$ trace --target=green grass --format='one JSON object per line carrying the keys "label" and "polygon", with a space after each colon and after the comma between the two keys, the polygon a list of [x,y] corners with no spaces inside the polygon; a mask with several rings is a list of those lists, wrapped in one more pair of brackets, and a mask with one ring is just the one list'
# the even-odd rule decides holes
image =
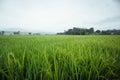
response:
{"label": "green grass", "polygon": [[0,80],[119,80],[120,78],[120,36],[0,36]]}

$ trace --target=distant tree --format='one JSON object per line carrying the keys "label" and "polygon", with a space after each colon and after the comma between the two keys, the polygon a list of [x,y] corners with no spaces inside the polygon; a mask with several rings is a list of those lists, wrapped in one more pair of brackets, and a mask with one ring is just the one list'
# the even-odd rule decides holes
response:
{"label": "distant tree", "polygon": [[81,35],[85,35],[85,31],[83,31],[82,30]]}
{"label": "distant tree", "polygon": [[56,33],[59,35],[63,34],[70,35],[84,35],[95,34],[108,35],[120,35],[120,30],[112,29],[114,30],[102,30],[104,31],[96,30],[94,33],[94,28],[87,29],[81,28],[72,27],[74,28],[72,29],[67,29],[69,30],[62,32],[64,33]]}
{"label": "distant tree", "polygon": [[56,33],[60,35],[61,34],[74,35],[81,35],[92,34],[94,32],[94,28],[87,29],[81,28],[73,27],[73,29],[69,29],[66,31],[63,32],[65,33]]}
{"label": "distant tree", "polygon": [[120,30],[113,29],[112,32],[114,35],[120,35]]}
{"label": "distant tree", "polygon": [[20,35],[20,31],[18,31],[17,34]]}
{"label": "distant tree", "polygon": [[16,35],[16,32],[13,32],[14,35]]}
{"label": "distant tree", "polygon": [[100,30],[96,30],[96,33],[100,33],[101,31]]}
{"label": "distant tree", "polygon": [[39,33],[35,33],[32,35],[42,35]]}
{"label": "distant tree", "polygon": [[20,35],[20,31],[16,32],[13,32],[15,36],[16,35]]}
{"label": "distant tree", "polygon": [[94,28],[90,28],[89,31],[89,33],[94,33]]}
{"label": "distant tree", "polygon": [[33,33],[30,32],[27,34],[31,35]]}
{"label": "distant tree", "polygon": [[68,34],[73,34],[73,30],[71,29],[70,29],[65,33]]}
{"label": "distant tree", "polygon": [[4,35],[5,31],[1,31],[1,35]]}
{"label": "distant tree", "polygon": [[105,31],[105,30],[100,33],[103,35],[110,35],[111,34],[109,30]]}
{"label": "distant tree", "polygon": [[80,35],[81,31],[80,28],[78,28],[74,27],[73,30],[73,35]]}
{"label": "distant tree", "polygon": [[64,35],[66,33],[57,33],[57,35]]}

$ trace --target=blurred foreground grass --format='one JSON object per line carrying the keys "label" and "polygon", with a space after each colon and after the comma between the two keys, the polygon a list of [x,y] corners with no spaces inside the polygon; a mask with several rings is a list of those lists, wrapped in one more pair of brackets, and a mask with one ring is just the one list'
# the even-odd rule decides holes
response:
{"label": "blurred foreground grass", "polygon": [[120,79],[120,36],[0,36],[0,80],[113,80]]}

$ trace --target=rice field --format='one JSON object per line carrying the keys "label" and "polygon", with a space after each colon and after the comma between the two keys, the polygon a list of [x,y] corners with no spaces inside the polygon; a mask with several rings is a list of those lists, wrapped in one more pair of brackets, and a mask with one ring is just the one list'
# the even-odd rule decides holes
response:
{"label": "rice field", "polygon": [[120,80],[120,36],[0,36],[0,80]]}

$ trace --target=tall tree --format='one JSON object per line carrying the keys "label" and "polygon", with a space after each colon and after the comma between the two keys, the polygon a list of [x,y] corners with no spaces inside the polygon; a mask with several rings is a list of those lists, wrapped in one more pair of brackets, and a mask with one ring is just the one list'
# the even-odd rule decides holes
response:
{"label": "tall tree", "polygon": [[94,31],[94,28],[90,28],[89,31],[91,33],[95,32]]}
{"label": "tall tree", "polygon": [[5,31],[2,31],[1,34],[4,35]]}

